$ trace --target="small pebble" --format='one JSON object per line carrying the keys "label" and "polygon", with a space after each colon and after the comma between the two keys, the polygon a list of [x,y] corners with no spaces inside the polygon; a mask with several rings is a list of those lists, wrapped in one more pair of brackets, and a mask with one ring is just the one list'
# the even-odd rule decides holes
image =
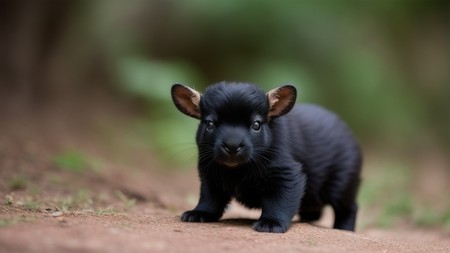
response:
{"label": "small pebble", "polygon": [[59,211],[55,211],[57,212],[53,212],[51,215],[54,217],[58,217],[63,215],[63,212]]}

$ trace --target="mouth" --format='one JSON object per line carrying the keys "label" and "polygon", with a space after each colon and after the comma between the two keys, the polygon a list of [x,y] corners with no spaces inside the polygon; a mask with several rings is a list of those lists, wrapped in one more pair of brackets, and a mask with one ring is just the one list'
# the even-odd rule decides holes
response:
{"label": "mouth", "polygon": [[235,158],[229,158],[227,159],[218,159],[217,161],[221,164],[226,166],[227,167],[231,168],[235,168],[246,163],[244,160]]}
{"label": "mouth", "polygon": [[240,162],[236,161],[225,161],[221,163],[228,167],[233,168],[238,167],[240,164]]}
{"label": "mouth", "polygon": [[229,152],[224,148],[223,147],[219,147],[214,156],[216,162],[228,168],[233,169],[244,165],[249,162],[251,155],[250,150],[247,148],[243,148],[240,150],[236,150],[236,152]]}

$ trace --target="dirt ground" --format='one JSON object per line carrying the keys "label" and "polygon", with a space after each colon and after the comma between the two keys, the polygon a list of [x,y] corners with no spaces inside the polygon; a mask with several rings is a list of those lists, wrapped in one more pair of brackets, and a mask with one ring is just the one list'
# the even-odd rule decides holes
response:
{"label": "dirt ground", "polygon": [[0,229],[0,245],[3,252],[449,252],[449,242],[432,232],[422,231],[417,234],[406,231],[398,233],[390,233],[382,231],[367,231],[360,233],[350,233],[296,222],[286,234],[266,234],[254,232],[250,227],[253,220],[241,218],[225,218],[222,222],[205,224],[193,223],[181,223],[176,213],[161,209],[154,209],[144,205],[139,213],[132,212],[109,215],[99,215],[87,213],[69,213],[62,216],[56,217],[46,213],[31,213],[4,207],[1,212],[24,217],[32,217],[36,220],[5,228]]}
{"label": "dirt ground", "polygon": [[[195,170],[172,170],[168,172],[153,168],[164,167],[153,157],[151,148],[131,145],[115,150],[115,141],[107,138],[83,124],[74,123],[72,114],[65,108],[61,113],[21,117],[16,114],[3,114],[0,129],[0,195],[2,199],[0,206],[0,252],[259,252],[450,252],[450,235],[438,229],[425,229],[406,226],[394,227],[387,230],[374,227],[359,227],[356,233],[328,229],[333,215],[326,214],[322,221],[314,225],[295,222],[286,234],[257,233],[250,227],[258,216],[258,211],[249,211],[233,203],[221,221],[216,223],[182,223],[179,219],[182,212],[194,206],[197,200],[198,182]],[[62,170],[53,163],[52,156],[67,147],[79,149],[98,159],[98,169],[81,173]],[[109,122],[115,115],[102,114],[103,118],[77,120],[76,122],[89,122],[90,127],[99,122]],[[113,133],[127,131],[128,118],[115,121]],[[27,182],[20,184],[11,182],[18,176],[26,177]],[[363,221],[368,214],[361,213],[359,219]],[[128,149],[125,156],[122,149]]]}

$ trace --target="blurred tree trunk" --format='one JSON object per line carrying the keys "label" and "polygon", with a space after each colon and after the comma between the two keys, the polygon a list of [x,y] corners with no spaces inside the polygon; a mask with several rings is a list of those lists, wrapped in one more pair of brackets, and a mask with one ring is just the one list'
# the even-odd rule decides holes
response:
{"label": "blurred tree trunk", "polygon": [[14,104],[24,105],[33,108],[45,101],[52,92],[51,87],[47,80],[48,75],[50,71],[49,66],[49,61],[53,53],[53,50],[61,40],[71,9],[74,5],[74,1],[40,0],[42,1],[27,0],[21,1],[7,0],[2,2],[2,6],[0,10],[0,95],[2,99],[14,100]]}

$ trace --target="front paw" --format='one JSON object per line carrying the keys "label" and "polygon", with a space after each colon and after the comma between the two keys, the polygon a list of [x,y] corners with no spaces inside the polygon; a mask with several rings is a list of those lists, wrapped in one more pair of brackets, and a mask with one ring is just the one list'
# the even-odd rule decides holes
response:
{"label": "front paw", "polygon": [[283,223],[276,220],[266,219],[261,219],[261,218],[255,222],[253,226],[253,229],[258,232],[277,233],[283,233],[287,231],[289,226],[284,224]]}
{"label": "front paw", "polygon": [[187,211],[183,213],[181,217],[181,221],[186,222],[214,222],[219,220],[218,215],[213,214],[208,212],[195,210],[190,210],[192,211]]}

